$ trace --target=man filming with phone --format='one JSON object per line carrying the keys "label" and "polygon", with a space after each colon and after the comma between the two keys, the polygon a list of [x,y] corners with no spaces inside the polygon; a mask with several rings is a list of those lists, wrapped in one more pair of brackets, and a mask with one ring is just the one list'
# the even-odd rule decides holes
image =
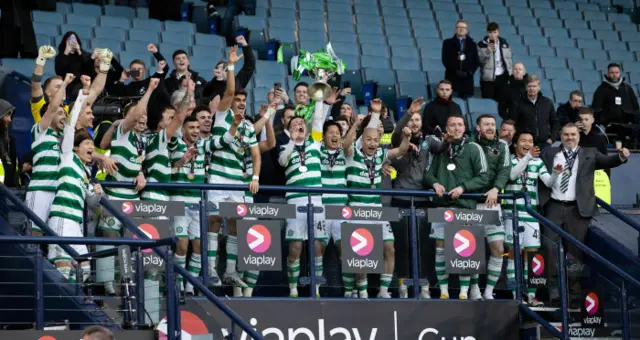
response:
{"label": "man filming with phone", "polygon": [[[146,77],[147,71],[145,62],[139,59],[136,59],[130,62],[129,69],[125,69],[122,73],[119,81],[110,88],[109,95],[118,96],[136,97],[143,96],[149,86],[149,82],[151,78],[158,78],[160,81],[159,90],[166,95],[167,101],[169,100],[168,93],[163,83],[169,68],[165,59],[158,50],[157,46],[151,43],[147,46],[147,50],[151,53],[157,61],[158,67],[157,71],[151,77]],[[127,85],[124,83],[130,81]]]}

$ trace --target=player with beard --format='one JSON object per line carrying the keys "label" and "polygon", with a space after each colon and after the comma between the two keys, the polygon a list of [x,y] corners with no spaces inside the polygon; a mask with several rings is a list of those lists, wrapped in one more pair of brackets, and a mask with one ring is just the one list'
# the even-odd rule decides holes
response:
{"label": "player with beard", "polygon": [[[57,174],[55,198],[53,200],[47,223],[57,235],[64,237],[84,237],[82,226],[86,199],[91,207],[96,205],[102,193],[101,185],[90,183],[90,174],[86,164],[91,162],[94,149],[93,141],[90,135],[83,131],[76,133],[75,127],[86,96],[80,92],[64,129],[64,137],[61,143],[61,159]],[[67,280],[75,282],[75,276],[71,276],[72,264],[72,258],[57,245],[49,245],[48,257]],[[89,277],[90,273],[89,261],[81,263],[83,281]],[[80,254],[86,254],[88,250],[86,245],[71,245]],[[74,77],[67,75],[65,79],[65,84],[61,87],[62,92]],[[57,105],[56,99],[57,93],[52,103]],[[41,121],[46,119],[47,112]]]}
{"label": "player with beard", "polygon": [[[105,188],[109,200],[139,200],[139,192],[146,186],[146,179],[141,167],[146,156],[145,145],[141,134],[147,129],[147,108],[150,96],[158,86],[159,80],[155,78],[150,80],[149,87],[138,103],[128,105],[125,109],[125,119],[115,122],[106,134],[112,135],[110,146],[111,156],[119,165],[116,174],[107,176],[107,180],[134,183],[136,188]],[[105,292],[110,295],[115,294],[114,283],[114,258],[97,259],[97,282],[104,282]],[[103,237],[114,238],[119,238],[122,227],[121,223],[114,216],[105,216],[99,223],[98,228],[102,233]],[[102,251],[113,247],[100,245],[95,248]],[[102,147],[108,142],[103,140]]]}
{"label": "player with beard", "polygon": [[[347,188],[380,188],[382,181],[382,165],[389,160],[404,156],[409,151],[411,131],[407,126],[403,130],[403,140],[397,148],[389,149],[382,148],[379,143],[383,133],[379,130],[380,122],[380,114],[382,110],[382,103],[380,99],[374,99],[370,105],[371,113],[362,123],[364,127],[360,145],[356,144],[352,155],[346,156],[347,166]],[[393,275],[395,263],[394,244],[395,239],[390,224],[386,222],[378,222],[381,223],[384,246],[384,273],[380,277],[381,285],[378,298],[390,298],[389,289]],[[380,195],[349,194],[349,205],[355,206],[382,207]],[[361,298],[368,297],[367,289],[368,283],[366,277],[360,276],[356,283]],[[376,222],[361,222],[370,224]]]}
{"label": "player with beard", "polygon": [[[515,153],[511,158],[511,169],[508,183],[505,188],[505,194],[513,194],[525,192],[530,196],[532,208],[537,209],[539,204],[538,195],[538,184],[539,180],[551,189],[562,169],[555,169],[550,175],[544,163],[539,157],[540,149],[535,146],[533,133],[525,130],[517,133],[513,138]],[[520,250],[523,255],[524,269],[523,276],[526,283],[528,275],[528,261],[529,253],[535,253],[541,246],[539,222],[529,215],[525,208],[525,202],[523,198],[518,198],[515,203],[519,226],[524,228],[524,232],[519,233]],[[515,281],[515,268],[513,248],[513,220],[509,218],[505,220],[506,238],[505,244],[509,249],[509,257],[507,263],[507,280]],[[527,288],[527,303],[533,307],[539,307],[544,304],[536,298],[536,288]],[[505,213],[513,214],[513,200],[505,199]]]}
{"label": "player with beard", "polygon": [[[208,201],[216,205],[222,202],[245,203],[253,203],[253,196],[259,189],[259,173],[261,166],[260,153],[254,126],[244,118],[246,107],[246,92],[240,90],[236,92],[235,87],[234,66],[244,55],[237,56],[237,45],[230,49],[227,68],[228,76],[226,89],[215,116],[212,138],[211,149],[204,150],[213,154],[209,165],[208,178],[209,183],[228,184],[248,184],[249,192],[227,191],[219,191],[213,190],[208,192]],[[234,287],[234,296],[242,296],[242,289],[249,288],[237,271],[237,240],[236,219],[228,219],[229,233],[226,246],[227,254],[227,265],[223,280]],[[211,277],[217,277],[217,272],[215,267],[218,238],[222,220],[216,211],[209,221],[208,243],[209,271]],[[247,160],[247,154],[251,155],[253,175],[250,175]]]}
{"label": "player with beard", "polygon": [[480,291],[478,284],[479,274],[472,274],[470,292],[470,298],[474,300],[493,299],[493,290],[500,276],[503,263],[505,229],[502,223],[502,213],[498,198],[498,194],[503,191],[509,179],[511,164],[508,144],[497,136],[496,118],[487,114],[482,114],[476,120],[476,129],[478,133],[477,143],[483,148],[488,165],[489,181],[485,189],[489,189],[483,195],[487,197],[484,203],[477,203],[476,210],[491,210],[498,211],[500,221],[495,225],[484,225],[485,235],[490,248],[490,256],[487,270],[488,274],[486,288],[483,296]]}
{"label": "player with beard", "polygon": [[[196,116],[192,115],[185,118],[182,128],[182,137],[173,136],[169,144],[169,148],[172,167],[172,182],[181,183],[193,183],[200,184],[205,183],[205,140],[200,138],[200,124]],[[187,208],[184,216],[178,216],[174,217],[173,225],[175,234],[179,237],[179,242],[176,248],[175,257],[176,262],[184,267],[186,263],[186,257],[189,245],[191,239],[192,254],[189,260],[188,271],[192,276],[196,277],[200,274],[201,266],[200,231],[200,219],[199,210],[193,210]],[[191,189],[180,189],[172,192],[171,201],[183,201],[187,205],[199,205],[201,198],[200,190]],[[194,295],[193,286],[188,282],[185,289],[182,285],[183,279],[180,275],[177,279],[181,291],[183,287],[188,295]]]}
{"label": "player with beard", "polygon": [[[459,198],[464,192],[481,192],[490,182],[488,165],[482,147],[476,143],[465,138],[465,120],[463,115],[450,115],[447,120],[446,131],[451,137],[451,146],[447,152],[434,156],[431,164],[425,169],[424,180],[425,187],[434,189],[437,195],[434,199],[434,204],[443,207],[454,207],[466,209],[475,209],[477,204],[476,200]],[[448,282],[449,274],[445,273],[444,230],[448,223],[432,223],[430,238],[436,239],[435,267],[441,293],[440,299],[449,299]],[[468,299],[470,277],[460,275],[460,282],[461,287],[459,297],[462,301]]]}
{"label": "player with beard", "polygon": [[[42,221],[48,221],[51,204],[54,200],[57,187],[58,169],[61,159],[60,142],[67,117],[63,104],[66,93],[66,87],[76,78],[71,74],[67,74],[62,84],[49,103],[42,105],[44,112],[40,121],[31,128],[32,142],[31,148],[34,153],[32,177],[27,189],[26,204]],[[42,230],[32,221],[32,235],[42,236]]]}

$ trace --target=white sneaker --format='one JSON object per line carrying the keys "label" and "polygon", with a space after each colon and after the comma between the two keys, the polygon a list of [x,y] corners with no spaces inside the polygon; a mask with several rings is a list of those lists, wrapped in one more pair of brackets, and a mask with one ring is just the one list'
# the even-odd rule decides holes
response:
{"label": "white sneaker", "polygon": [[344,296],[346,298],[351,298],[352,296],[352,295],[351,291],[345,291]]}
{"label": "white sneaker", "polygon": [[366,299],[368,298],[368,294],[367,290],[362,290],[364,291],[359,291],[358,295],[359,295],[360,298]]}
{"label": "white sneaker", "polygon": [[243,289],[240,287],[233,286],[233,297],[243,297]]}
{"label": "white sneaker", "polygon": [[494,298],[493,293],[485,291],[485,293],[483,295],[484,300],[493,300]]}
{"label": "white sneaker", "polygon": [[482,295],[480,291],[479,286],[476,284],[470,286],[470,293],[469,295],[471,300],[478,301],[479,301],[483,300]]}
{"label": "white sneaker", "polygon": [[290,297],[292,298],[296,298],[298,297],[298,293],[297,288],[292,288],[294,289],[290,289]]}
{"label": "white sneaker", "polygon": [[253,288],[247,287],[249,288],[244,288],[243,292],[243,296],[246,297],[252,297],[253,292]]}
{"label": "white sneaker", "polygon": [[391,297],[391,295],[387,292],[380,291],[378,295],[377,294],[377,298],[390,299]]}
{"label": "white sneaker", "polygon": [[403,285],[399,286],[399,298],[403,298],[404,299],[408,298],[408,289],[406,285]]}
{"label": "white sneaker", "polygon": [[242,279],[237,272],[232,272],[234,273],[225,273],[223,278],[225,282],[226,283],[231,285],[235,287],[245,288],[249,287],[248,286]]}
{"label": "white sneaker", "polygon": [[[217,287],[223,286],[222,285],[222,281],[219,277],[215,268],[213,268],[209,270],[209,275],[211,279],[217,279],[214,284],[213,282],[210,286]],[[210,280],[212,281],[214,280]]]}
{"label": "white sneaker", "polygon": [[186,287],[184,291],[185,291],[185,294],[192,295],[194,295],[194,288],[191,284],[187,283]]}
{"label": "white sneaker", "polygon": [[532,307],[544,307],[544,303],[536,298],[534,295],[528,295],[527,298],[528,305]]}
{"label": "white sneaker", "polygon": [[423,286],[422,288],[421,286],[420,298],[423,299],[431,299],[429,288],[429,286]]}

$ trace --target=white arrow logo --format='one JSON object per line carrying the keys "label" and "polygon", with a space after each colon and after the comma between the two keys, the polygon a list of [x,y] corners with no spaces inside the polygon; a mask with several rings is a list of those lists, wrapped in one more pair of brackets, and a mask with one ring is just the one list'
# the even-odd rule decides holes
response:
{"label": "white arrow logo", "polygon": [[540,269],[542,264],[538,259],[534,257],[532,260],[533,266],[533,271],[534,273],[538,273]]}
{"label": "white arrow logo", "polygon": [[457,247],[456,246],[455,250],[458,253],[460,253],[467,249],[470,245],[470,241],[466,238],[461,235],[462,234],[456,233],[454,237],[457,240],[462,243]]}
{"label": "white arrow logo", "polygon": [[357,253],[358,252],[362,249],[367,246],[367,240],[363,236],[356,232],[355,231],[352,235],[358,242],[359,243],[354,246],[352,246],[353,251]]}
{"label": "white arrow logo", "polygon": [[596,301],[589,296],[588,297],[587,295],[586,300],[588,304],[586,307],[586,311],[590,313],[593,308],[596,307]]}
{"label": "white arrow logo", "polygon": [[252,250],[258,246],[260,246],[265,240],[265,236],[260,233],[252,228],[248,230],[248,233],[256,238],[254,241],[249,244],[250,249],[252,249]]}
{"label": "white arrow logo", "polygon": [[244,205],[238,205],[237,208],[237,214],[242,216],[246,213],[246,209]]}

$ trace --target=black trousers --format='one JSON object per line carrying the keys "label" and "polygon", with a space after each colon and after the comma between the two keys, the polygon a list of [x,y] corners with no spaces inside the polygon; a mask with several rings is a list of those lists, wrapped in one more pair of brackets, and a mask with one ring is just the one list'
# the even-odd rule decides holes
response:
{"label": "black trousers", "polygon": [[494,81],[480,81],[481,88],[481,92],[482,98],[493,99],[497,101],[503,100],[506,98],[502,98],[509,78],[508,72],[504,72],[502,75],[496,76]]}
{"label": "black trousers", "polygon": [[[395,270],[398,278],[411,278],[411,268],[412,264],[411,255],[411,245],[409,236],[411,223],[410,216],[405,216],[400,221],[391,223],[392,228],[395,240]],[[418,251],[418,274],[421,279],[428,278],[434,267],[434,248],[429,244],[434,242],[429,239],[430,230],[430,226],[426,216],[416,216],[417,223]],[[410,209],[410,201],[396,199],[392,199],[391,206],[402,209]],[[425,209],[425,214],[428,202],[415,202],[416,209]]]}

